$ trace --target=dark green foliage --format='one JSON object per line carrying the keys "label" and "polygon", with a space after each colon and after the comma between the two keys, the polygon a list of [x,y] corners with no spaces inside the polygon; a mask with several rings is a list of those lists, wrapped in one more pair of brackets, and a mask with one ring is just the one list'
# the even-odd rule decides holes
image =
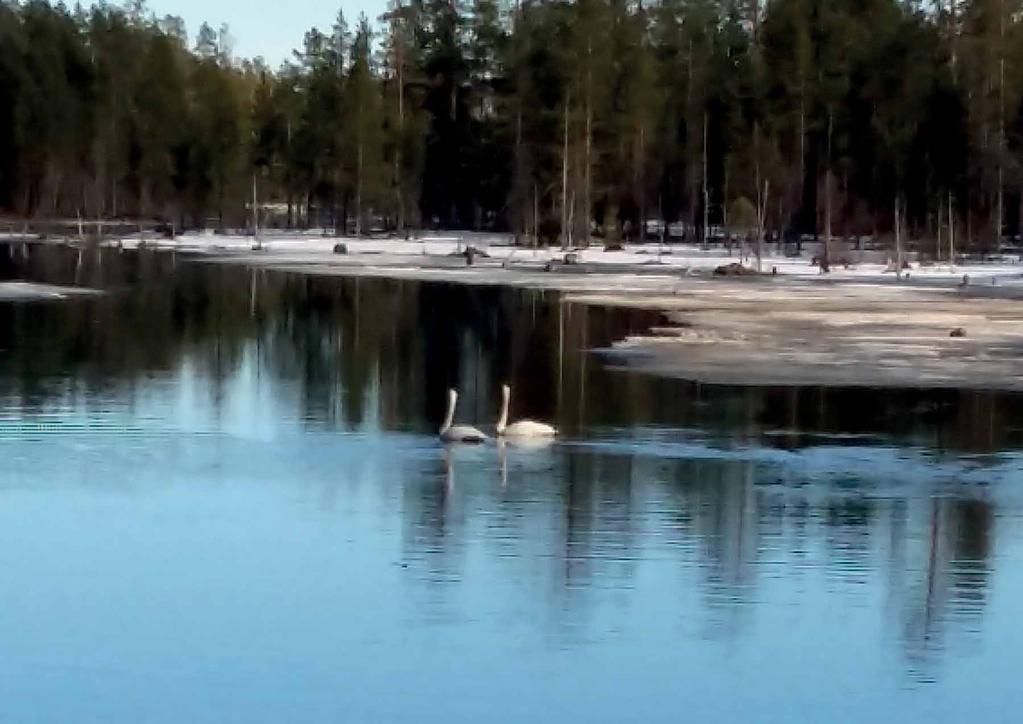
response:
{"label": "dark green foliage", "polygon": [[0,3],[0,209],[17,215],[156,216],[189,225],[248,223],[254,184],[261,200],[287,207],[284,224],[333,226],[339,233],[420,225],[511,229],[522,239],[586,243],[593,229],[611,239],[636,237],[644,218],[683,222],[690,236],[702,237],[705,226],[789,235],[830,233],[835,236],[890,232],[898,205],[910,236],[933,237],[948,227],[949,201],[961,242],[988,245],[1023,226],[1023,15],[1020,0],[950,0],[932,4],[894,0],[588,0],[508,3],[497,0],[395,0],[375,28],[365,17],[351,27],[341,13],[328,32],[310,29],[294,59],[274,72],[261,63],[232,59],[228,31],[203,24],[191,49],[179,18],[150,18],[138,2],[123,10],[100,4],[87,13],[36,0]]}

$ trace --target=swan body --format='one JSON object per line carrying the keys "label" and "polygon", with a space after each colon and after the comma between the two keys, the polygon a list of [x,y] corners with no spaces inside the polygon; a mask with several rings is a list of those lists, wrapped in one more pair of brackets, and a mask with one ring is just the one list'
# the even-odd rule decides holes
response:
{"label": "swan body", "polygon": [[557,435],[557,429],[549,424],[532,420],[522,420],[509,424],[507,420],[509,412],[511,390],[508,385],[502,385],[502,391],[503,401],[501,414],[496,427],[496,431],[499,436],[513,438],[551,438]]}
{"label": "swan body", "polygon": [[506,426],[499,434],[506,437],[514,437],[539,438],[553,437],[557,435],[557,429],[546,423],[530,420],[521,420]]}
{"label": "swan body", "polygon": [[445,442],[483,443],[488,439],[486,435],[476,428],[468,425],[453,425],[453,420],[457,403],[457,392],[452,388],[448,394],[448,405],[446,417],[439,432],[440,438]]}

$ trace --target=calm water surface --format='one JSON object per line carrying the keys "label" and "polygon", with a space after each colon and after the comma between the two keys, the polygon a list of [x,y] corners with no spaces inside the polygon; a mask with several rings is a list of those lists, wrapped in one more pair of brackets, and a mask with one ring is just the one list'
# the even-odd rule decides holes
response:
{"label": "calm water surface", "polygon": [[[993,393],[709,388],[630,375],[588,351],[659,322],[654,315],[587,309],[536,293],[259,273],[143,251],[140,255],[0,247],[0,277],[94,285],[108,290],[102,298],[0,306],[0,720],[14,722],[233,722],[1018,721],[1023,640],[1023,411],[1020,398]],[[462,389],[461,421],[493,424],[499,384],[512,381],[516,413],[554,420],[566,434],[548,448],[442,447],[435,438],[448,385]]]}

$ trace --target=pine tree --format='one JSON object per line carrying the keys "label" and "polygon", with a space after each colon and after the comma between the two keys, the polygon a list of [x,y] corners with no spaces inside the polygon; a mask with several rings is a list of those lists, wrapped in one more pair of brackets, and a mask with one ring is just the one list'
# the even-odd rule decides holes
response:
{"label": "pine tree", "polygon": [[1023,223],[1023,0],[941,0],[932,4],[899,0],[579,0],[575,2],[394,0],[384,17],[380,44],[369,41],[375,29],[363,19],[353,33],[341,13],[328,30],[310,29],[292,60],[273,70],[234,55],[229,31],[203,24],[190,45],[180,18],[156,18],[143,2],[83,9],[37,1],[0,4],[0,209],[23,215],[156,216],[202,225],[213,214],[220,225],[246,223],[254,173],[263,198],[286,203],[289,223],[320,224],[342,232],[350,219],[361,233],[377,218],[394,228],[430,223],[465,228],[507,228],[523,241],[586,243],[595,228],[609,238],[638,238],[653,209],[705,243],[716,225],[744,236],[775,237],[893,235],[898,217],[901,237],[932,237],[934,251],[949,255],[939,236],[990,248]]}
{"label": "pine tree", "polygon": [[346,166],[347,192],[354,200],[354,230],[357,237],[368,230],[368,213],[382,196],[385,171],[379,122],[380,108],[379,88],[371,56],[372,32],[366,17],[362,16],[351,47],[350,69],[346,79],[344,96],[346,141],[343,151]]}

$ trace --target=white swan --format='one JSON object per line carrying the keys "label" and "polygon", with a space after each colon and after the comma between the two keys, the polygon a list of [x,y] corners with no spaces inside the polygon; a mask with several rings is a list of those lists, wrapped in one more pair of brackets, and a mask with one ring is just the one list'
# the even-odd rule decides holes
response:
{"label": "white swan", "polygon": [[506,383],[502,388],[503,401],[501,414],[496,427],[497,435],[505,437],[528,438],[550,438],[557,435],[557,429],[546,423],[529,420],[521,420],[508,425],[508,419],[511,389]]}
{"label": "white swan", "polygon": [[474,427],[466,425],[452,425],[457,402],[457,392],[452,388],[448,394],[448,405],[446,417],[439,432],[441,439],[448,442],[482,443],[488,439],[486,435]]}

